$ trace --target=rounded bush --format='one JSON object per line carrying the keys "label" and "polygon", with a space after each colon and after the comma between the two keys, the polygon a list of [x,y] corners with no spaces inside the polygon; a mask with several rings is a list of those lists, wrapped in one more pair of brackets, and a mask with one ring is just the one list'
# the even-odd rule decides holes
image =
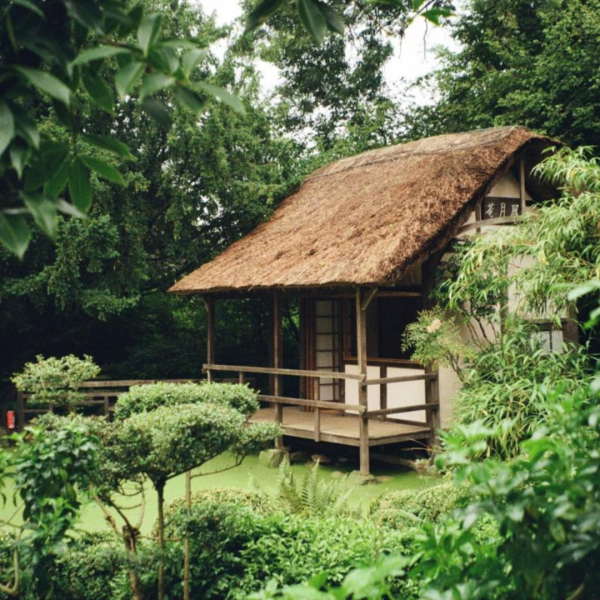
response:
{"label": "rounded bush", "polygon": [[115,407],[115,418],[120,420],[130,417],[135,414],[152,411],[161,407],[168,407],[186,404],[196,404],[200,403],[226,406],[234,409],[248,416],[258,410],[259,406],[255,392],[246,385],[238,384],[222,384],[205,382],[200,384],[186,383],[182,384],[172,383],[160,383],[135,386],[125,393],[120,395]]}

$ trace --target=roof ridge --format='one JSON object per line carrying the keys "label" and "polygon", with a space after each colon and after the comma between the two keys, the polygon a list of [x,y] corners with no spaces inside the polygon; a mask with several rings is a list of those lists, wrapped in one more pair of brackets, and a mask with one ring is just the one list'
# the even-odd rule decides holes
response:
{"label": "roof ridge", "polygon": [[[407,155],[414,156],[429,156],[448,154],[452,152],[468,150],[471,146],[483,147],[497,143],[512,134],[514,130],[531,131],[527,128],[517,125],[485,128],[471,131],[443,134],[402,143],[391,146],[385,146],[340,159],[334,162],[323,166],[313,173],[306,177],[305,182],[313,181],[354,169],[399,160]],[[421,143],[452,136],[464,136],[495,131],[499,133],[503,130],[503,134],[493,138],[486,142],[479,142],[471,141],[456,145],[450,148],[423,150],[399,150],[404,146]],[[385,156],[376,157],[371,160],[357,160],[370,154],[383,154],[385,150]],[[335,168],[335,166],[345,162],[349,163],[346,167]]]}

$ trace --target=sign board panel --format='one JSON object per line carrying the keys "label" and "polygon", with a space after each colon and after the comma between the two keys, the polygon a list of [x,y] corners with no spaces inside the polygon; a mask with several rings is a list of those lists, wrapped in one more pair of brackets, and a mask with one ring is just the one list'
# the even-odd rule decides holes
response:
{"label": "sign board panel", "polygon": [[492,219],[506,217],[515,217],[521,214],[521,202],[519,198],[505,198],[488,196],[483,199],[481,216],[482,220]]}

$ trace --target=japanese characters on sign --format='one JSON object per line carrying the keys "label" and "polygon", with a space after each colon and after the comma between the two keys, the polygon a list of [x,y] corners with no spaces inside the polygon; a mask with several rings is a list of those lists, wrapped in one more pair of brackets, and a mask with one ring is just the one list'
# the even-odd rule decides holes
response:
{"label": "japanese characters on sign", "polygon": [[521,202],[519,198],[486,197],[483,201],[482,206],[482,211],[481,216],[482,220],[492,219],[506,217],[515,217],[521,214],[520,206]]}

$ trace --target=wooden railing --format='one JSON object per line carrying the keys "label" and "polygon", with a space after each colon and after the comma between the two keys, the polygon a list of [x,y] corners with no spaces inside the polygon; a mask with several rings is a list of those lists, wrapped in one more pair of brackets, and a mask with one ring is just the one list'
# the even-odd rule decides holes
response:
{"label": "wooden railing", "polygon": [[[205,372],[217,371],[222,372],[238,372],[241,382],[245,373],[270,375],[304,377],[346,380],[356,380],[359,386],[365,388],[370,385],[377,385],[384,386],[388,384],[418,381],[424,381],[426,386],[426,403],[392,408],[385,408],[369,411],[367,406],[360,404],[350,404],[342,402],[323,401],[319,399],[306,399],[286,397],[277,394],[273,395],[259,395],[258,399],[276,406],[275,421],[281,424],[283,420],[282,410],[284,405],[310,408],[314,409],[315,419],[315,432],[314,439],[318,442],[321,438],[321,410],[334,410],[345,412],[358,413],[359,419],[384,418],[388,416],[422,410],[426,412],[427,425],[434,430],[439,426],[438,412],[439,408],[438,377],[437,373],[428,373],[413,375],[368,379],[361,374],[327,371],[232,365],[204,364],[203,368]],[[316,386],[316,392],[319,393],[319,386]]]}
{"label": "wooden railing", "polygon": [[282,375],[304,377],[335,379],[346,379],[362,381],[366,378],[360,374],[345,373],[332,371],[322,371],[264,367],[228,365],[203,364],[203,370],[207,372],[212,371],[220,371],[244,373],[252,373],[272,375]]}
{"label": "wooden railing", "polygon": [[[197,379],[138,379],[134,380],[93,380],[82,383],[80,387],[85,398],[80,405],[84,407],[98,407],[104,416],[110,415],[120,394],[124,393],[134,386],[158,383],[198,383],[205,380]],[[51,403],[34,407],[27,407],[27,399],[32,395],[24,392],[17,392],[17,427],[20,431],[30,418],[56,410],[56,406]],[[236,383],[231,379],[223,379],[223,383]]]}

